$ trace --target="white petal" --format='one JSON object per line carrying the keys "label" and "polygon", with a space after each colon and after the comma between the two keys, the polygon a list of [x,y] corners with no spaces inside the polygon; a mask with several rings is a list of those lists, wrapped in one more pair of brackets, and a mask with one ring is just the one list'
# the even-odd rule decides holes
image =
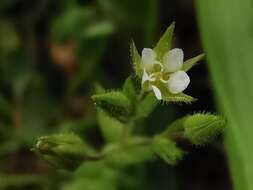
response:
{"label": "white petal", "polygon": [[180,70],[182,68],[184,56],[183,50],[178,48],[176,48],[171,50],[165,54],[163,59],[164,63],[164,70],[168,72],[174,72]]}
{"label": "white petal", "polygon": [[155,86],[153,85],[152,84],[152,88],[157,99],[160,100],[162,99],[161,91]]}
{"label": "white petal", "polygon": [[182,71],[178,71],[174,73],[170,76],[168,83],[168,88],[171,93],[176,94],[181,92],[185,90],[189,84],[190,83],[190,79],[186,72]]}
{"label": "white petal", "polygon": [[142,79],[142,84],[145,82],[150,80],[150,77],[147,73],[145,69],[144,68]]}
{"label": "white petal", "polygon": [[156,54],[152,49],[148,48],[144,48],[142,52],[142,60],[143,68],[147,70],[148,71],[150,71],[153,67],[154,63],[155,65],[156,58]]}

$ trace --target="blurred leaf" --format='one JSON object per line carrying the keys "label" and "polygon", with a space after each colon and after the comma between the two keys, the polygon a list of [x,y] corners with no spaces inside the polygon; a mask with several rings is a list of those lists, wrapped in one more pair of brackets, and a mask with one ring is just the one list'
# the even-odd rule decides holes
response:
{"label": "blurred leaf", "polygon": [[175,26],[175,22],[173,22],[167,29],[160,39],[156,46],[155,45],[154,51],[155,51],[157,55],[157,59],[162,62],[163,62],[163,58],[165,53],[166,53],[171,49],[172,41],[173,34]]}
{"label": "blurred leaf", "polygon": [[36,175],[8,175],[0,174],[0,188],[4,188],[4,189],[8,187],[19,187],[27,185],[41,185],[46,182],[44,181],[42,176]]}
{"label": "blurred leaf", "polygon": [[103,137],[105,138],[107,142],[118,142],[121,140],[122,136],[123,127],[124,127],[122,123],[121,123],[117,120],[109,116],[108,115],[107,113],[102,110],[99,109],[98,112],[98,120],[100,128],[102,132]]}
{"label": "blurred leaf", "polygon": [[83,32],[84,37],[88,38],[92,38],[103,37],[107,36],[113,33],[115,29],[114,30],[114,26],[113,23],[107,20],[103,20],[105,21],[100,21],[96,23],[94,23],[86,28],[84,30],[84,34]]}
{"label": "blurred leaf", "polygon": [[135,81],[134,77],[131,76],[129,77],[125,80],[125,82],[123,86],[123,93],[131,100],[133,104],[136,102],[137,98],[137,81]]}
{"label": "blurred leaf", "polygon": [[158,104],[158,102],[154,95],[151,93],[150,93],[146,95],[142,101],[138,104],[136,113],[136,117],[139,118],[144,118],[148,117],[151,113],[156,107]]}
{"label": "blurred leaf", "polygon": [[148,144],[142,143],[141,145],[142,139],[137,137],[136,137],[123,144],[109,144],[104,148],[104,152],[108,152],[105,162],[118,167],[124,167],[130,165],[139,164],[149,160],[153,160],[153,154],[151,148],[152,147]]}
{"label": "blurred leaf", "polygon": [[196,2],[199,22],[204,46],[206,52],[210,70],[216,92],[218,102],[228,121],[227,134],[225,140],[226,147],[234,184],[235,190],[253,190],[253,185],[252,181],[253,175],[253,151],[253,140],[252,136],[253,130],[252,126],[253,120],[252,114],[253,110],[253,105],[252,101],[253,93],[253,77],[252,73],[253,67],[252,61],[253,57],[252,51],[253,47],[252,28],[252,21],[253,16],[251,0],[214,0],[210,1],[204,0],[197,0]]}
{"label": "blurred leaf", "polygon": [[177,161],[181,159],[183,155],[183,151],[179,148],[176,145],[176,143],[169,139],[164,137],[156,136],[158,137],[155,137],[152,144],[152,148],[155,153],[162,159],[169,164],[173,164],[172,165],[176,164]]}

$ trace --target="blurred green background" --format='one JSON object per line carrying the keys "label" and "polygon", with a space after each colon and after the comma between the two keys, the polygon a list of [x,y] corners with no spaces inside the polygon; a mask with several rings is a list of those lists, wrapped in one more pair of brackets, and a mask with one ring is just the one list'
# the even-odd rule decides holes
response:
{"label": "blurred green background", "polygon": [[[179,47],[184,50],[186,59],[203,52],[197,22],[194,2],[189,0],[168,1],[164,0],[57,0],[54,1],[44,0],[33,1],[29,0],[0,0],[0,189],[84,190],[142,190],[151,190],[155,189],[166,190],[223,190],[232,188],[229,171],[221,139],[219,139],[209,146],[195,148],[186,144],[182,145],[190,152],[177,166],[170,166],[158,159],[148,162],[124,166],[116,169],[109,167],[102,162],[84,164],[76,171],[72,173],[56,170],[40,159],[31,150],[39,136],[65,131],[74,131],[98,149],[103,145],[104,141],[100,131],[95,108],[89,97],[94,91],[94,85],[98,82],[107,88],[119,88],[126,78],[132,71],[129,56],[129,46],[131,39],[135,41],[140,52],[143,47],[151,47],[172,21],[176,21],[176,29],[172,47]],[[154,133],[162,130],[168,123],[181,116],[201,110],[212,112],[218,112],[213,96],[213,90],[206,63],[202,63],[190,72],[191,86],[186,90],[188,94],[198,98],[197,102],[191,105],[160,105],[146,122],[146,133]]]}

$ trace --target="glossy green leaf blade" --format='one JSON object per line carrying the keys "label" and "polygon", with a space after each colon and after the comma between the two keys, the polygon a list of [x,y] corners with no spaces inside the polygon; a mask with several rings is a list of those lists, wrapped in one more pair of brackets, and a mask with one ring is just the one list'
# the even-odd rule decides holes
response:
{"label": "glossy green leaf blade", "polygon": [[252,73],[253,67],[252,61],[253,57],[252,51],[253,47],[253,34],[252,25],[253,21],[252,0],[247,0],[197,0],[196,2],[199,22],[204,46],[216,93],[216,95],[222,110],[228,120],[228,130],[225,142],[234,184],[235,190],[253,190],[253,185],[252,181],[253,177],[253,137],[252,139],[253,129],[252,127],[253,119],[252,115],[253,111],[253,77]]}

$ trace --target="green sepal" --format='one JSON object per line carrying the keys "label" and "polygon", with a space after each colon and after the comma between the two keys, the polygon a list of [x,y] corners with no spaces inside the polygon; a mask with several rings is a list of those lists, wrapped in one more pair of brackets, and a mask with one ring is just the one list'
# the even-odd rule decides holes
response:
{"label": "green sepal", "polygon": [[168,138],[166,138],[162,136],[159,136],[155,137],[152,144],[152,148],[154,152],[155,153],[162,159],[169,164],[173,165],[177,163],[177,161],[181,159],[184,154],[184,152],[178,147],[177,147],[176,143]]}
{"label": "green sepal", "polygon": [[190,96],[183,93],[174,94],[170,93],[170,91],[164,86],[160,86],[157,88],[159,88],[162,94],[162,101],[166,103],[184,103],[189,104],[197,100],[197,99],[194,98]]}
{"label": "green sepal", "polygon": [[156,52],[158,61],[163,62],[163,58],[165,54],[166,53],[171,49],[172,43],[173,34],[175,26],[175,22],[173,22],[167,29],[160,39],[156,46],[155,45],[154,51]]}
{"label": "green sepal", "polygon": [[217,135],[221,134],[224,131],[225,119],[221,116],[210,114],[209,114],[198,113],[193,115],[187,116],[184,119],[184,129],[185,127],[184,137],[190,140],[193,144],[198,145],[203,145],[209,142],[214,139]]}
{"label": "green sepal", "polygon": [[183,93],[175,94],[168,94],[168,93],[165,95],[163,95],[162,100],[167,103],[182,103],[191,104],[191,103],[196,101],[197,99]]}
{"label": "green sepal", "polygon": [[31,149],[40,157],[52,165],[56,167],[68,170],[74,170],[84,161],[91,155],[95,153],[94,152],[81,138],[76,135],[72,133],[68,133],[64,134],[57,134],[49,136],[44,136],[39,138],[36,145],[34,149]]}
{"label": "green sepal", "polygon": [[129,99],[123,92],[119,91],[110,91],[112,92],[108,92],[101,94],[96,94],[91,97],[95,104],[107,112],[108,112],[109,115],[116,118],[120,121],[123,122],[127,122],[129,118],[133,111],[133,108],[130,100]]}
{"label": "green sepal", "polygon": [[205,57],[205,54],[201,54],[184,62],[182,70],[186,72],[188,71],[200,61]]}
{"label": "green sepal", "polygon": [[143,73],[141,66],[141,57],[135,45],[134,41],[131,41],[130,46],[130,51],[131,61],[133,65],[136,76],[139,76],[137,77],[142,78],[142,71]]}

